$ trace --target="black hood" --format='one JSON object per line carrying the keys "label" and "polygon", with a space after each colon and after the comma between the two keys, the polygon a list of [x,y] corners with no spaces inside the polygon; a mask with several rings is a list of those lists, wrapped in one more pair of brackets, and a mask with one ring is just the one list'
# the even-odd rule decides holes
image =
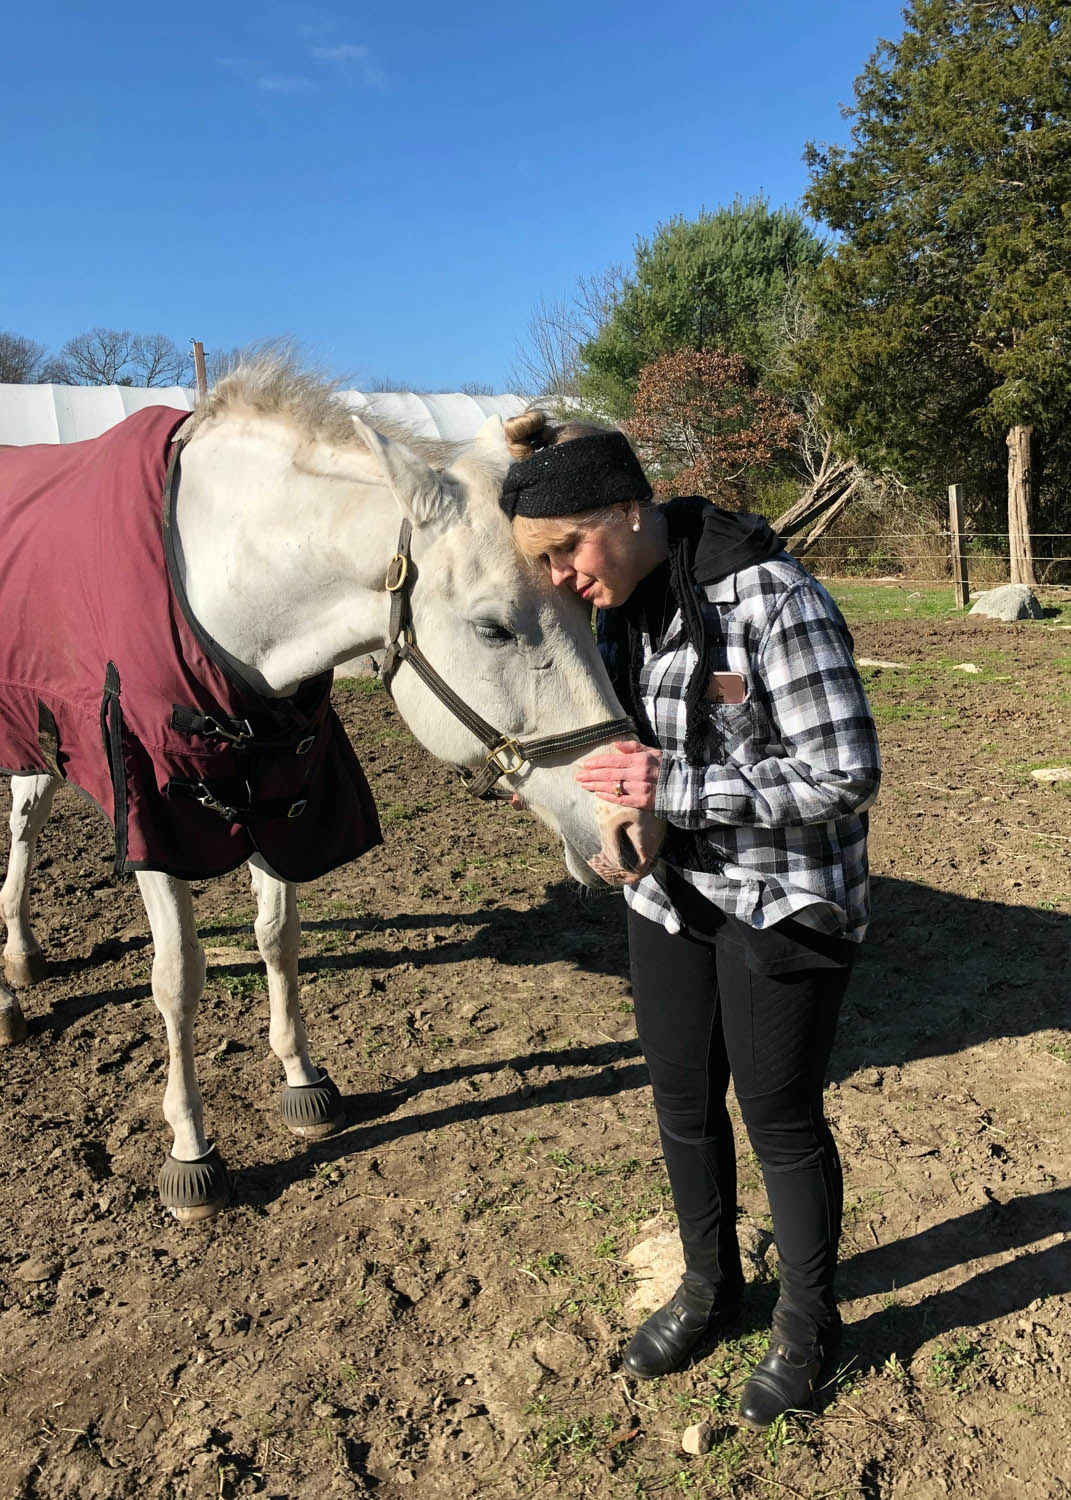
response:
{"label": "black hood", "polygon": [[746,512],[730,512],[713,505],[701,497],[676,497],[663,506],[671,541],[680,536],[693,536],[700,525],[692,565],[692,576],[701,587],[709,586],[742,569],[768,560],[782,553],[785,545],[762,516]]}

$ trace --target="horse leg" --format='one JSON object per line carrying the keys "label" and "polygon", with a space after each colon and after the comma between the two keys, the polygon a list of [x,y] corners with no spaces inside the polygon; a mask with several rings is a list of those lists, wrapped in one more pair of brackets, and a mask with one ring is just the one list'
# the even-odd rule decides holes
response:
{"label": "horse leg", "polygon": [[346,1123],[340,1094],[325,1070],[315,1067],[309,1057],[306,1032],[300,1008],[298,985],[298,962],[300,927],[294,886],[275,875],[259,854],[248,862],[257,905],[255,932],[259,950],[267,971],[270,1017],[268,1042],[284,1068],[286,1083],[280,1106],[286,1126],[297,1135],[310,1139],[318,1139],[333,1134]]}
{"label": "horse leg", "polygon": [[212,1216],[226,1203],[230,1195],[229,1173],[214,1146],[207,1141],[204,1130],[202,1099],[196,1076],[193,1049],[194,1022],[205,978],[205,958],[196,930],[188,883],[160,872],[137,871],[137,880],[150,924],[154,946],[152,982],[154,1000],[163,1017],[169,1046],[169,1070],[162,1111],[174,1134],[172,1150],[160,1172],[159,1186],[162,1202],[180,1222],[187,1223]]}
{"label": "horse leg", "polygon": [[[7,937],[4,953],[4,974],[9,983],[17,987],[26,987],[41,981],[47,973],[46,960],[31,928],[29,902],[30,877],[37,840],[50,812],[58,780],[46,773],[12,777],[11,844],[6,878],[0,893],[0,913],[6,925]],[[0,1043],[22,1039],[18,1036],[0,1037]]]}

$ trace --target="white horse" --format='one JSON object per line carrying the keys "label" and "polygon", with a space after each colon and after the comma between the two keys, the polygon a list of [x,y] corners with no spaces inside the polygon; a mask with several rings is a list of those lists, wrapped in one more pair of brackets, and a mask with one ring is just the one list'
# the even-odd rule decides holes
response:
{"label": "white horse", "polygon": [[[400,624],[391,589],[408,597],[390,689],[413,734],[434,754],[517,796],[563,838],[569,872],[589,885],[638,878],[656,856],[663,826],[646,813],[610,806],[577,787],[573,770],[597,741],[576,748],[572,732],[618,719],[621,712],[594,644],[589,620],[575,598],[552,587],[519,560],[497,498],[508,459],[501,422],[494,417],[445,468],[435,469],[407,443],[377,433],[345,410],[327,388],[278,359],[262,358],[225,377],[183,427],[175,548],[191,614],[269,699],[290,697],[303,682],[351,657],[385,650]],[[174,1140],[161,1174],[161,1198],[183,1223],[213,1215],[228,1197],[228,1173],[206,1135],[194,1062],[193,1025],[206,971],[188,884],[156,869],[136,872],[154,943],[152,994],[164,1020],[171,1059],[162,1110]],[[284,1121],[305,1137],[329,1134],[343,1123],[338,1091],[310,1057],[298,999],[299,926],[295,890],[258,855],[248,860],[257,906],[255,933],[268,978],[270,1045],[285,1070]],[[18,988],[43,977],[46,962],[31,927],[28,894],[33,853],[59,781],[45,773],[12,777],[11,851],[0,907],[7,929],[5,975]],[[21,1040],[26,1026],[16,995],[0,984],[0,1045]],[[464,703],[461,716],[427,687],[436,670]],[[412,524],[411,565],[399,561],[399,525]],[[490,749],[480,727],[501,729],[501,742]],[[553,738],[529,759],[533,739]]]}

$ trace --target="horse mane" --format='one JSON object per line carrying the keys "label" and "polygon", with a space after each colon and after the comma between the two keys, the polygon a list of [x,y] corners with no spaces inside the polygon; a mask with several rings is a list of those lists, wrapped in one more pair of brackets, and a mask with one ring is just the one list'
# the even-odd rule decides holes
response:
{"label": "horse mane", "polygon": [[221,376],[196,406],[187,431],[191,434],[204,423],[237,410],[252,410],[262,415],[286,417],[311,439],[323,441],[337,447],[365,448],[351,420],[356,414],[386,436],[401,441],[434,469],[446,468],[466,444],[420,436],[401,423],[385,420],[375,413],[355,412],[339,398],[340,383],[299,365],[292,349],[284,344],[268,344],[241,355],[231,369]]}

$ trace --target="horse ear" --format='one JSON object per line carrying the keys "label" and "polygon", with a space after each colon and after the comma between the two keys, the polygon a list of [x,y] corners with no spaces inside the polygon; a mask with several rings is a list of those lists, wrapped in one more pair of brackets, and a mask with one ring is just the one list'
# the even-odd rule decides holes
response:
{"label": "horse ear", "polygon": [[443,499],[439,476],[403,444],[388,438],[367,424],[358,416],[350,414],[358,436],[378,462],[383,475],[402,509],[416,527],[422,527],[441,510]]}
{"label": "horse ear", "polygon": [[491,414],[478,429],[474,439],[474,447],[485,452],[491,457],[508,459],[509,455],[505,437],[504,424],[500,414]]}

